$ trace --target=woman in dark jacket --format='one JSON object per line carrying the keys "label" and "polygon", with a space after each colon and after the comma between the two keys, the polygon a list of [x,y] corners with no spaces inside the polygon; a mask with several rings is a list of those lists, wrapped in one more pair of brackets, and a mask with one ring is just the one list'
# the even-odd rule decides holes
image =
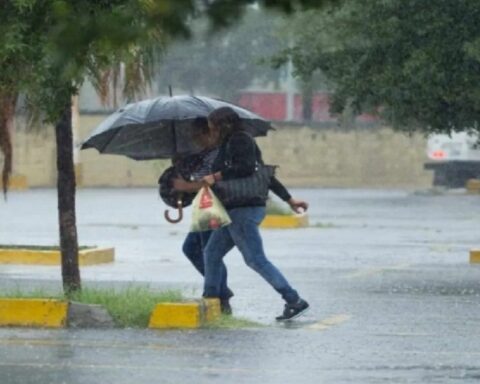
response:
{"label": "woman in dark jacket", "polygon": [[[235,245],[242,254],[247,265],[261,275],[282,297],[286,302],[283,314],[275,318],[280,321],[293,319],[306,311],[309,306],[290,285],[280,271],[266,258],[258,226],[265,217],[265,200],[261,198],[253,198],[230,203],[225,206],[233,222],[229,225],[216,230],[212,233],[204,250],[205,262],[205,274],[204,297],[219,297],[220,287],[221,271],[224,266],[223,258]],[[213,174],[207,175],[203,180],[213,187],[216,181],[248,177],[254,173],[258,164],[262,162],[261,152],[252,136],[242,130],[241,122],[236,112],[228,107],[223,107],[214,111],[209,115],[208,119],[211,132],[218,135],[221,143],[218,155],[212,167]],[[294,210],[307,209],[307,203],[295,200],[290,197],[287,201]],[[277,181],[273,177],[271,188],[278,188]]]}

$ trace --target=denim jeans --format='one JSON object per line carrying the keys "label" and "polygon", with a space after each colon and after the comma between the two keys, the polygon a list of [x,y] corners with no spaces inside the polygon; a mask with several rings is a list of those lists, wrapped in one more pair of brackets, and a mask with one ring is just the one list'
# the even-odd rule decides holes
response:
{"label": "denim jeans", "polygon": [[[190,232],[185,239],[182,248],[183,252],[200,274],[203,276],[205,271],[204,264],[204,249],[213,231],[206,231],[204,232]],[[220,282],[220,293],[218,297],[223,299],[227,299],[233,296],[233,292],[227,287],[227,271],[224,264],[220,272],[221,277]]]}
{"label": "denim jeans", "polygon": [[265,215],[265,207],[259,206],[253,207],[243,207],[230,209],[228,212],[232,221],[230,225],[216,230],[212,233],[204,250],[205,258],[205,280],[204,295],[207,297],[219,297],[221,290],[221,272],[225,266],[223,258],[235,245],[239,249],[247,265],[261,275],[282,297],[288,303],[293,303],[299,300],[299,294],[290,286],[288,282],[278,269],[266,258],[263,247],[262,241],[258,227]]}

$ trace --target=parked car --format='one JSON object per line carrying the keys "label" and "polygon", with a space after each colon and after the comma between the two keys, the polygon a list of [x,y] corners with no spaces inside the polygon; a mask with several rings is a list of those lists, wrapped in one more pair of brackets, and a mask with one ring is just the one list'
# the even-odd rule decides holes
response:
{"label": "parked car", "polygon": [[480,145],[479,136],[462,131],[463,132],[454,132],[450,135],[442,134],[433,134],[428,137],[427,146],[427,156],[431,160],[424,165],[425,169],[430,169],[434,171],[433,186],[444,186],[448,188],[455,188],[464,187],[467,180],[471,179],[480,178]]}

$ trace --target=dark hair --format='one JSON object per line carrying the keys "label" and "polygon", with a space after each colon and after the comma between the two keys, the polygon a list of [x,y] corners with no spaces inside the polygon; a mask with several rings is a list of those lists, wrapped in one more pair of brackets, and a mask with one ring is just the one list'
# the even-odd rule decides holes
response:
{"label": "dark hair", "polygon": [[230,107],[226,106],[214,110],[208,115],[208,119],[215,127],[219,129],[222,139],[228,136],[234,132],[239,131],[243,129],[239,115]]}
{"label": "dark hair", "polygon": [[194,132],[198,132],[200,134],[208,134],[209,132],[209,130],[208,121],[206,117],[197,117],[193,120],[192,125],[196,131]]}

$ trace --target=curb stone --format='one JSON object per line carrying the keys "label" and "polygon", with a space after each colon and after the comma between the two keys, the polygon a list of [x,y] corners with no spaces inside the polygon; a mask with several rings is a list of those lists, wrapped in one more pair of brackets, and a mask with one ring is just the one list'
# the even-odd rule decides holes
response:
{"label": "curb stone", "polygon": [[111,328],[115,327],[114,321],[109,313],[103,306],[96,304],[88,304],[71,301],[69,303],[67,319],[67,326],[70,328]]}
{"label": "curb stone", "polygon": [[280,228],[284,229],[291,228],[300,228],[309,226],[309,220],[307,214],[298,214],[296,215],[266,215],[265,219],[262,221],[261,226],[263,228]]}
{"label": "curb stone", "polygon": [[[61,265],[61,255],[59,250],[47,250],[29,249],[27,245],[25,248],[0,248],[0,264],[17,264],[40,265]],[[109,263],[114,261],[115,252],[114,248],[90,248],[88,249],[83,249],[78,251],[79,265],[82,266]]]}
{"label": "curb stone", "polygon": [[470,251],[470,263],[480,263],[480,249],[473,249],[471,250]]}
{"label": "curb stone", "polygon": [[156,329],[183,328],[193,329],[202,327],[218,319],[221,314],[220,307],[220,303],[218,299],[202,299],[197,301],[177,303],[161,303],[157,304],[151,315],[148,327]]}
{"label": "curb stone", "polygon": [[[0,298],[0,326],[47,328],[111,328],[115,327],[112,317],[102,305],[88,304],[51,299],[33,298]],[[221,315],[219,299],[203,299],[194,301],[173,303],[158,303],[150,315],[149,328],[165,329],[174,328],[180,329],[185,328],[189,329],[202,327],[218,319]]]}

